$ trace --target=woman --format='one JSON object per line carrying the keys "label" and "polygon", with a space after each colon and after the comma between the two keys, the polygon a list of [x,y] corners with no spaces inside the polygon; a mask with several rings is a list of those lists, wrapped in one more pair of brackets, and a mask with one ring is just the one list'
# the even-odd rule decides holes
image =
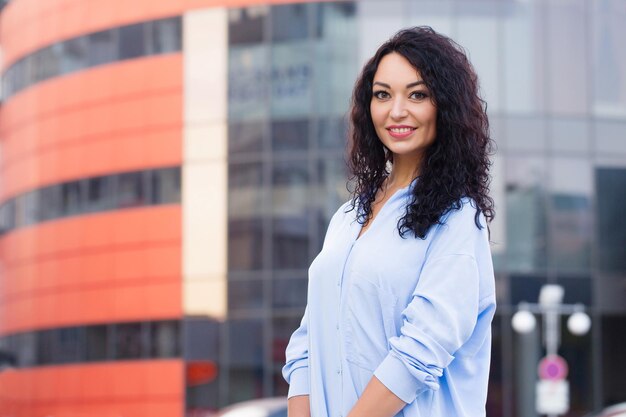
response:
{"label": "woman", "polygon": [[331,220],[322,250],[309,269],[308,304],[300,326],[294,333],[286,350],[287,362],[282,372],[289,385],[289,417],[475,416],[484,416],[490,357],[490,326],[495,308],[495,286],[486,224],[494,217],[493,202],[488,195],[490,137],[484,103],[479,97],[477,77],[460,46],[426,26],[401,31],[381,46],[365,66],[354,88],[351,116],[352,123],[350,161],[356,184],[352,199],[339,208]]}

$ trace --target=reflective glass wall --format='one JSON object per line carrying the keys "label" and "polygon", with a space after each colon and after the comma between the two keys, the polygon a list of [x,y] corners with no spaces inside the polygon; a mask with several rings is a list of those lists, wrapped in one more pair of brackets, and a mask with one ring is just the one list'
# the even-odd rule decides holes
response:
{"label": "reflective glass wall", "polygon": [[228,368],[226,401],[231,402],[266,395],[286,394],[287,387],[281,376],[285,348],[291,333],[299,323],[306,301],[307,267],[320,249],[326,226],[335,210],[347,199],[344,153],[345,125],[344,115],[357,69],[357,47],[356,6],[351,3],[325,3],[230,9],[229,14],[229,203],[228,291],[229,319],[225,333],[229,356],[224,364]]}
{"label": "reflective glass wall", "polygon": [[488,411],[489,416],[532,416],[536,361],[543,355],[539,331],[526,337],[513,333],[510,322],[519,301],[536,302],[541,284],[560,283],[565,289],[565,303],[584,303],[593,320],[591,333],[573,337],[563,325],[561,354],[570,363],[571,417],[626,399],[626,354],[622,353],[626,335],[626,91],[626,25],[626,4],[621,0],[388,0],[355,2],[294,4],[229,9],[229,248],[228,320],[222,332],[218,402],[224,404],[255,397],[285,394],[287,389],[280,372],[289,335],[298,325],[306,300],[307,267],[318,251],[330,216],[347,199],[345,159],[346,117],[351,89],[362,64],[386,38],[406,26],[428,25],[456,40],[466,49],[480,77],[482,94],[488,103],[492,134],[498,147],[494,158],[492,192],[497,205],[497,217],[491,227],[499,306],[493,327],[494,341]]}

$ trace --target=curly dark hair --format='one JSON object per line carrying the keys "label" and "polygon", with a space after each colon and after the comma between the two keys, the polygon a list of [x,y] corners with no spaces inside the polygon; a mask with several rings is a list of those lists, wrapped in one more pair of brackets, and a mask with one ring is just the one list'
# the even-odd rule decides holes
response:
{"label": "curly dark hair", "polygon": [[349,164],[353,186],[350,210],[357,208],[357,221],[364,225],[372,215],[372,204],[388,173],[387,162],[392,162],[392,153],[388,152],[377,136],[370,112],[374,76],[382,57],[393,52],[400,54],[418,71],[429,90],[437,112],[435,141],[426,149],[417,181],[412,189],[412,195],[405,214],[398,222],[399,233],[404,238],[406,232],[413,232],[414,236],[424,239],[432,225],[441,223],[442,216],[452,210],[460,210],[464,196],[471,198],[476,207],[475,224],[481,229],[479,218],[481,211],[489,223],[494,217],[494,202],[488,195],[490,179],[488,170],[491,164],[489,158],[493,148],[493,142],[490,137],[486,103],[479,95],[479,85],[477,76],[463,49],[452,40],[436,32],[431,27],[421,26],[400,31],[380,47],[375,54],[365,65],[354,87],[351,105]]}

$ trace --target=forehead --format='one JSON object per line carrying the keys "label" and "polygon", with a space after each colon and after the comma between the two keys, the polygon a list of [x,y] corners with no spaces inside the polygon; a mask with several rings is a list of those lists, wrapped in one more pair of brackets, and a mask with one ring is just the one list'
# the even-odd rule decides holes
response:
{"label": "forehead", "polygon": [[410,64],[408,60],[398,53],[393,52],[384,56],[379,63],[373,81],[383,82],[392,86],[404,86],[409,83],[422,80],[421,76],[418,70]]}

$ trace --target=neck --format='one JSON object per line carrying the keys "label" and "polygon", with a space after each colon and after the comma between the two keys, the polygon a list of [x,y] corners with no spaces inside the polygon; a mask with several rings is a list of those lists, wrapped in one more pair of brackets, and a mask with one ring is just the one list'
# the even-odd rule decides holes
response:
{"label": "neck", "polygon": [[387,179],[387,188],[402,188],[407,186],[419,175],[420,171],[421,159],[406,155],[394,155],[393,160],[393,168]]}

